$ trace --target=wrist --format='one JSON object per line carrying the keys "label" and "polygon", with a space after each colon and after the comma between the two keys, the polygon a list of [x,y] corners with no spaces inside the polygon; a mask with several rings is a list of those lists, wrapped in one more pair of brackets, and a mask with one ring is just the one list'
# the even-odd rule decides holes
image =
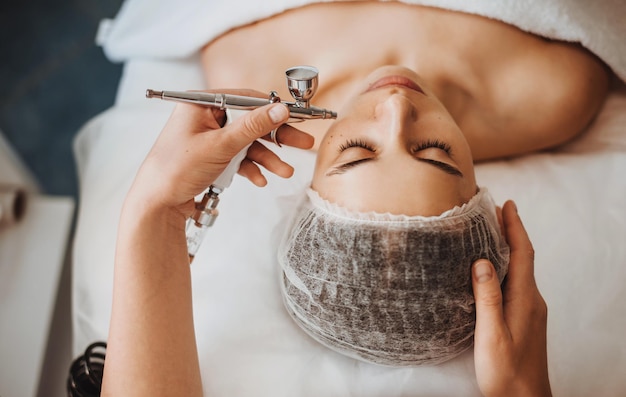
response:
{"label": "wrist", "polygon": [[547,373],[544,379],[541,379],[524,376],[525,375],[519,372],[515,375],[507,376],[490,385],[480,386],[483,397],[552,397],[551,387]]}
{"label": "wrist", "polygon": [[175,264],[188,264],[188,251],[185,230],[187,217],[179,210],[150,200],[141,200],[130,194],[124,202],[119,224],[116,248],[116,266],[139,268],[146,266],[150,268],[163,261],[169,266]]}
{"label": "wrist", "polygon": [[[169,206],[156,200],[150,199],[132,194],[132,191],[126,198],[123,204],[121,222],[130,221],[145,228],[158,224],[163,225],[168,225],[177,230],[184,230],[186,221],[188,217],[183,209]],[[190,208],[193,208],[193,202],[189,203]]]}
{"label": "wrist", "polygon": [[508,392],[502,396],[510,397],[512,396],[519,397],[552,397],[551,387],[550,386],[549,381],[550,380],[546,379],[542,382],[531,383],[525,382],[517,385],[514,392]]}

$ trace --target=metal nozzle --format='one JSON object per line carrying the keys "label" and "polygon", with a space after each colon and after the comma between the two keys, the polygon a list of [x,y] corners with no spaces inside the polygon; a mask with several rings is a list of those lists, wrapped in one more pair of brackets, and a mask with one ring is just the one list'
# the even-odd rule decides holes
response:
{"label": "metal nozzle", "polygon": [[158,91],[150,89],[147,89],[146,92],[146,98],[162,98],[163,94],[163,91]]}

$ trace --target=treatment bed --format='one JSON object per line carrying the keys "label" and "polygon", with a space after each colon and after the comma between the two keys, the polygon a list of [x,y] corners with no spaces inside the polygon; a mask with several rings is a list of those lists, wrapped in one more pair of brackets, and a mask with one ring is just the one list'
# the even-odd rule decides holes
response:
{"label": "treatment bed", "polygon": [[[392,368],[369,364],[339,355],[312,340],[293,322],[282,304],[275,253],[277,228],[292,203],[285,198],[301,190],[308,184],[315,158],[314,154],[285,147],[274,150],[297,169],[293,178],[284,180],[268,174],[269,185],[261,190],[239,176],[221,196],[220,217],[208,233],[192,265],[194,312],[198,349],[206,396],[388,396],[481,396],[475,380],[472,349],[443,365],[412,368]],[[498,204],[514,198],[536,251],[535,270],[538,286],[549,307],[548,334],[549,371],[554,396],[626,396],[626,174],[626,86],[615,77],[609,97],[598,117],[580,138],[555,150],[476,166],[477,183],[488,188]],[[73,142],[80,183],[79,210],[72,257],[73,355],[80,355],[91,342],[107,339],[111,302],[114,254],[117,225],[122,202],[138,168],[174,107],[172,103],[144,99],[146,88],[182,90],[205,88],[198,52],[159,57],[126,49],[123,74],[114,106],[86,123]],[[626,75],[625,45],[599,50],[612,54],[612,63],[623,80]],[[125,5],[120,15],[128,26],[140,1]],[[142,41],[154,44],[154,37],[126,34],[138,49]]]}

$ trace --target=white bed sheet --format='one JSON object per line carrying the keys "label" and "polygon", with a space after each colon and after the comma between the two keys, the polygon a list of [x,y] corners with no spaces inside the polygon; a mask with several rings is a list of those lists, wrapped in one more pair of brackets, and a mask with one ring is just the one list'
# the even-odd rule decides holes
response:
{"label": "white bed sheet", "polygon": [[[476,170],[479,183],[489,188],[498,203],[514,198],[536,249],[536,279],[549,308],[548,338],[550,375],[555,396],[626,396],[626,287],[626,90],[622,85],[612,93],[603,110],[586,135],[557,151],[479,165]],[[362,363],[340,355],[316,343],[294,324],[284,309],[280,298],[272,235],[289,203],[279,198],[301,190],[308,182],[315,155],[284,147],[277,152],[297,167],[295,176],[289,181],[269,176],[269,186],[260,190],[238,176],[231,187],[221,195],[220,218],[207,236],[192,266],[194,309],[199,352],[206,396],[480,396],[475,381],[472,350],[441,366],[396,369]],[[144,99],[145,89],[198,89],[204,85],[197,57],[173,61],[133,60],[126,63],[115,106],[92,120],[80,132],[75,141],[75,152],[80,178],[80,193],[78,223],[73,249],[73,311],[74,353],[79,355],[90,342],[107,339],[111,300],[115,236],[121,203],[137,169],[173,108],[171,103]]]}

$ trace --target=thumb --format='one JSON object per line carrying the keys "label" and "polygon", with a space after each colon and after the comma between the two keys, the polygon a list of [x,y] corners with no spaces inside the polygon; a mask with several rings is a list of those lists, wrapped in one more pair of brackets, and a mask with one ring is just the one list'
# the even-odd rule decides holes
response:
{"label": "thumb", "polygon": [[496,332],[501,332],[506,329],[506,325],[503,314],[502,293],[500,283],[493,265],[487,259],[480,259],[473,264],[472,269],[472,279],[473,289],[476,307],[476,337],[490,337]]}
{"label": "thumb", "polygon": [[252,111],[239,118],[227,127],[230,138],[233,145],[242,148],[259,138],[267,134],[272,130],[279,127],[289,119],[289,109],[283,104],[278,103],[264,106],[263,106]]}

